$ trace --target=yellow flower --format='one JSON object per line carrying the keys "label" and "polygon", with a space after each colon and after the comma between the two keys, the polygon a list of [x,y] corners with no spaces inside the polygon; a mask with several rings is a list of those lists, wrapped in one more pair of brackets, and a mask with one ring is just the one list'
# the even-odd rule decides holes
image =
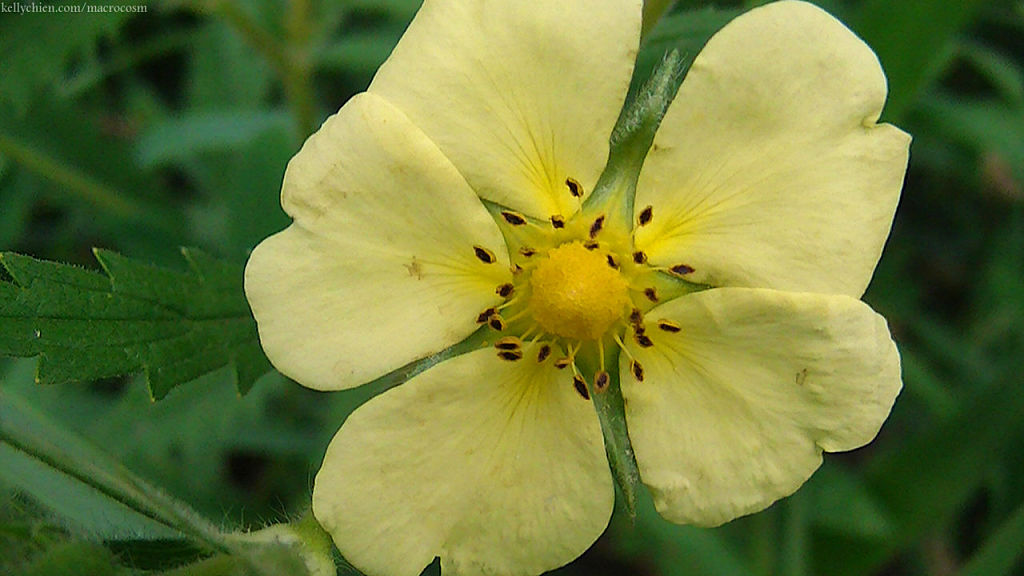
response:
{"label": "yellow flower", "polygon": [[663,121],[639,177],[632,213],[613,202],[586,203],[608,158],[609,140],[627,90],[639,41],[641,0],[547,2],[428,0],[366,92],[353,98],[310,139],[287,167],[281,203],[295,223],[256,247],[246,270],[246,288],[267,354],[281,372],[316,390],[350,389],[473,337],[488,344],[447,359],[366,403],[349,417],[330,445],[313,489],[313,511],[348,560],[367,574],[415,575],[438,555],[446,574],[536,574],[565,564],[583,552],[607,526],[615,498],[598,418],[588,397],[619,381],[639,470],[661,514],[674,522],[714,525],[756,511],[797,489],[821,463],[822,452],[854,449],[872,440],[901,388],[899,357],[884,320],[860,301],[887,237],[906,167],[909,137],[892,126],[876,124],[886,96],[885,79],[873,52],[840,23],[810,4],[786,0],[752,10],[721,30],[698,56]]}

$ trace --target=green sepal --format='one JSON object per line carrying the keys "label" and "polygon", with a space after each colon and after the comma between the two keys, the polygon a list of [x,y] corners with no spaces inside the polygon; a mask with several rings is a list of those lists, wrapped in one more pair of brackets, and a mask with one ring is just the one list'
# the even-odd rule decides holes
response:
{"label": "green sepal", "polygon": [[[599,391],[596,387],[595,378],[588,378],[587,388],[600,422],[607,460],[615,482],[622,496],[625,507],[631,520],[635,520],[637,513],[637,499],[641,488],[640,475],[628,431],[620,382],[618,366],[619,348],[613,348],[605,359],[606,364],[612,368],[608,373],[609,383],[607,387]],[[584,374],[596,374],[598,367],[594,358],[587,356],[577,356],[577,365]]]}
{"label": "green sepal", "polygon": [[644,0],[643,5],[641,39],[646,39],[651,31],[660,20],[663,14],[667,12],[675,4],[675,0]]}
{"label": "green sepal", "polygon": [[39,356],[36,381],[45,385],[77,382],[144,372],[153,398],[161,399],[174,387],[226,366],[231,366],[239,393],[246,394],[256,379],[272,369],[260,347],[255,323],[244,297],[241,267],[222,262],[196,250],[182,249],[190,270],[184,272],[153,266],[100,249],[93,252],[107,274],[12,253],[0,254],[0,262],[14,282],[0,282],[0,354],[25,357]]}
{"label": "green sepal", "polygon": [[421,373],[445,360],[476,350],[489,347],[494,338],[494,331],[484,325],[463,340],[431,355],[412,361],[361,386],[375,395],[379,394],[406,382]]}
{"label": "green sepal", "polygon": [[677,50],[671,50],[635,98],[628,102],[620,114],[611,136],[608,161],[593,191],[584,201],[582,212],[585,216],[603,213],[607,215],[606,226],[627,232],[633,229],[634,198],[639,175],[658,128],[681,83],[684,69],[684,59]]}

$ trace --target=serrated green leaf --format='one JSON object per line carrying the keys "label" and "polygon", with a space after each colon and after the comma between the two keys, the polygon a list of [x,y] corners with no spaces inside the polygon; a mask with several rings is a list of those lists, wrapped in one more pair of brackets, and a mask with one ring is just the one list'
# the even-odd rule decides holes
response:
{"label": "serrated green leaf", "polygon": [[40,356],[36,381],[46,385],[89,380],[144,371],[153,399],[160,399],[176,386],[223,367],[231,365],[239,392],[245,394],[258,377],[271,369],[259,348],[255,324],[243,295],[241,269],[216,260],[195,250],[183,250],[191,271],[183,272],[155,267],[104,250],[94,252],[107,274],[11,253],[0,254],[0,262],[15,282],[0,284],[0,354],[15,356]]}

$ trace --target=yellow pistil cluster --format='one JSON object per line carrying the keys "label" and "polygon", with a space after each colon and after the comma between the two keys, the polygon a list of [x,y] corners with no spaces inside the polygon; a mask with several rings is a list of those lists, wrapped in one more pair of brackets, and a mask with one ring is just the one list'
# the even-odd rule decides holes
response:
{"label": "yellow pistil cluster", "polygon": [[564,337],[576,340],[597,340],[614,324],[628,312],[630,303],[628,284],[619,271],[608,266],[606,259],[595,251],[587,250],[581,242],[572,242],[560,246],[549,251],[546,258],[538,262],[529,280],[532,294],[527,307],[534,320],[546,331]]}
{"label": "yellow pistil cluster", "polygon": [[[610,384],[610,376],[606,369],[606,347],[616,347],[629,356],[622,340],[629,334],[640,347],[652,347],[653,341],[647,334],[644,313],[665,297],[674,297],[686,284],[677,280],[693,271],[686,265],[664,268],[649,265],[645,254],[634,248],[632,239],[634,228],[647,225],[654,217],[650,206],[640,211],[630,230],[624,230],[613,227],[601,212],[579,210],[572,216],[552,215],[547,221],[537,220],[507,209],[490,206],[509,244],[514,282],[497,286],[496,291],[506,302],[480,313],[476,321],[488,325],[495,335],[492,343],[500,358],[515,362],[530,356],[542,364],[551,358],[556,368],[571,368],[573,385],[583,398],[589,398],[588,381],[593,383],[593,390],[601,392]],[[579,200],[583,195],[582,185],[569,177],[566,181],[567,192]],[[643,381],[643,367],[630,356],[630,371],[636,380]],[[496,261],[492,253],[476,247],[478,259],[487,263]],[[674,324],[660,319],[655,325],[663,331],[679,331]]]}

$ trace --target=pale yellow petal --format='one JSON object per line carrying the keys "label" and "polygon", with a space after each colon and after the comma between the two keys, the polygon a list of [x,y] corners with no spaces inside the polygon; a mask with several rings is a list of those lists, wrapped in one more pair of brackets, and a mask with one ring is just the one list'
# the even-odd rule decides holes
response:
{"label": "pale yellow petal", "polygon": [[405,112],[440,147],[482,197],[540,218],[571,213],[579,204],[568,192],[566,178],[575,178],[589,193],[606,162],[609,137],[627,92],[639,40],[642,2],[638,0],[527,2],[516,0],[465,1],[427,0],[386,63],[380,68],[369,90],[386,98]]}
{"label": "pale yellow petal", "polygon": [[[263,241],[254,251],[246,267],[246,293],[257,321],[261,342],[270,360],[281,372],[308,387],[324,390],[350,388],[460,341],[475,330],[477,314],[500,301],[495,287],[510,280],[507,250],[494,221],[460,175],[428,139],[395,108],[379,97],[365,94],[355,97],[310,138],[287,168],[281,202],[295,221],[288,229]],[[494,263],[484,263],[477,254],[478,246],[494,256]]]}
{"label": "pale yellow petal", "polygon": [[347,560],[368,575],[415,576],[438,555],[445,575],[535,575],[567,563],[582,553],[603,532],[613,509],[614,489],[604,455],[600,428],[592,404],[578,396],[566,371],[553,369],[551,360],[539,365],[533,349],[519,362],[500,360],[492,348],[456,357],[375,398],[352,414],[330,444],[313,491],[313,511]]}
{"label": "pale yellow petal", "polygon": [[861,295],[868,284],[888,234],[901,189],[908,156],[909,136],[891,125],[876,125],[886,97],[886,81],[874,52],[848,29],[815,5],[786,0],[754,9],[733,21],[711,39],[695,61],[666,116],[641,174],[636,201],[638,211],[653,205],[653,220],[637,232],[636,241],[652,262],[667,265],[684,264],[694,269],[690,279],[715,286],[740,286]]}
{"label": "pale yellow petal", "polygon": [[[651,491],[659,512],[672,522],[716,525],[761,509],[796,490],[820,464],[823,451],[852,450],[871,441],[886,418],[901,387],[899,356],[884,319],[858,300],[849,297],[725,287],[684,296],[651,310],[645,318],[653,347],[629,346],[645,371],[643,382],[635,382],[625,366],[621,375],[627,420],[642,479]],[[662,318],[673,322],[681,329],[674,333],[657,327]]]}

